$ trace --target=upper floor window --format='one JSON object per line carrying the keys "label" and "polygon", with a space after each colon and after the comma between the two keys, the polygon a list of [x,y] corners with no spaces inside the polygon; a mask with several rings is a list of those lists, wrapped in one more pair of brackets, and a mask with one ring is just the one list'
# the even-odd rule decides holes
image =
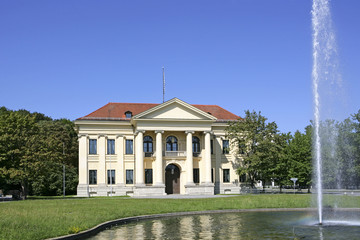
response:
{"label": "upper floor window", "polygon": [[213,152],[214,148],[214,142],[215,141],[211,140],[211,154],[214,154],[214,150]]}
{"label": "upper floor window", "polygon": [[200,153],[200,141],[198,137],[194,136],[193,135],[192,140],[193,153]]}
{"label": "upper floor window", "polygon": [[229,140],[223,140],[223,154],[229,154],[230,150],[229,152]]}
{"label": "upper floor window", "polygon": [[173,136],[169,136],[168,138],[167,136],[166,143],[166,151],[178,151],[178,142],[177,138]]}
{"label": "upper floor window", "polygon": [[89,139],[89,154],[97,154],[97,139]]}
{"label": "upper floor window", "polygon": [[110,155],[115,154],[115,140],[113,139],[107,139],[107,152],[108,156],[110,154],[112,154]]}
{"label": "upper floor window", "polygon": [[246,146],[245,144],[239,144],[238,148],[240,149],[238,149],[240,154],[245,154]]}
{"label": "upper floor window", "polygon": [[143,142],[143,151],[146,153],[152,153],[153,151],[153,141],[152,137],[148,136],[145,136]]}
{"label": "upper floor window", "polygon": [[131,118],[132,116],[132,112],[128,111],[126,112],[125,113],[125,117],[127,118]]}
{"label": "upper floor window", "polygon": [[126,145],[125,154],[133,154],[133,140],[127,139],[126,141]]}

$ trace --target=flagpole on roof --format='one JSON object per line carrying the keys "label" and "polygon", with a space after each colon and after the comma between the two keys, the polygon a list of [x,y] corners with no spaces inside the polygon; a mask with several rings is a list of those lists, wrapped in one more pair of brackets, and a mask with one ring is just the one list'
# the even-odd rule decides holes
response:
{"label": "flagpole on roof", "polygon": [[162,67],[163,73],[163,102],[164,104],[165,94],[165,70],[164,66]]}

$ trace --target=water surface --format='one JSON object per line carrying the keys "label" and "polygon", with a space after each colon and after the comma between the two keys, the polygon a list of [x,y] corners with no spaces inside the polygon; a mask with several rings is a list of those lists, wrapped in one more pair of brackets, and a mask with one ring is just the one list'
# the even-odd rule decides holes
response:
{"label": "water surface", "polygon": [[[141,221],[115,227],[101,232],[89,239],[95,240],[116,239],[345,239],[349,240],[354,239],[360,239],[360,222],[354,221],[359,218],[359,213],[347,212],[342,213],[341,219],[346,219],[348,224],[343,224],[325,221],[323,226],[317,225],[317,217],[315,213],[300,211],[285,211],[283,212],[249,212],[212,214],[162,218],[158,219]],[[335,218],[330,221],[336,221]]]}

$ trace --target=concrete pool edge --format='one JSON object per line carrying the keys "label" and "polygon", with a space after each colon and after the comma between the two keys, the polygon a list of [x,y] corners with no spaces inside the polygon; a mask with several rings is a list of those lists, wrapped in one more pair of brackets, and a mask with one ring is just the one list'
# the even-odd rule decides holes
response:
{"label": "concrete pool edge", "polygon": [[[145,215],[130,217],[123,218],[112,220],[99,224],[91,229],[85,230],[75,234],[64,235],[62,236],[51,238],[45,240],[68,240],[83,239],[92,236],[105,229],[113,226],[126,224],[128,223],[135,222],[143,220],[148,220],[160,218],[181,216],[210,214],[225,213],[251,212],[270,212],[293,211],[316,211],[316,208],[261,208],[259,209],[230,209],[216,210],[185,212],[180,212],[157,214],[149,215]],[[348,211],[360,211],[360,208],[340,208],[337,210]]]}

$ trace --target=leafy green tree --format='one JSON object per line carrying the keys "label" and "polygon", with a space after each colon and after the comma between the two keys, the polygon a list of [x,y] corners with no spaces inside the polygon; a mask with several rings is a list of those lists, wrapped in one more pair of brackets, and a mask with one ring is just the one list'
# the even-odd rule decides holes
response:
{"label": "leafy green tree", "polygon": [[12,111],[2,107],[0,110],[0,182],[5,182],[6,187],[20,185],[25,198],[28,193],[42,195],[60,195],[62,192],[62,176],[63,164],[66,168],[66,179],[67,193],[75,193],[77,182],[77,135],[74,129],[74,125],[71,121],[64,119],[54,120],[39,113],[30,113],[26,110]]}
{"label": "leafy green tree", "polygon": [[353,140],[354,150],[353,148],[354,154],[354,166],[356,174],[356,182],[358,189],[360,186],[360,109],[357,113],[352,115],[351,117],[353,121],[353,130],[354,136]]}
{"label": "leafy green tree", "polygon": [[275,122],[266,123],[267,119],[259,113],[247,110],[245,113],[245,118],[229,123],[229,125],[226,129],[226,135],[230,140],[232,145],[239,146],[237,154],[241,154],[243,158],[237,171],[239,175],[247,174],[247,179],[253,188],[255,185],[256,181],[261,180],[264,185],[266,181],[270,181],[276,173],[276,163],[280,157],[281,150],[280,139],[278,133],[277,126]]}
{"label": "leafy green tree", "polygon": [[274,153],[275,158],[274,158],[272,173],[273,171],[273,175],[272,179],[280,188],[280,192],[282,192],[282,187],[289,184],[289,170],[290,166],[289,161],[290,161],[289,156],[289,145],[292,138],[291,134],[289,133],[286,134],[282,133],[281,134],[277,134],[275,137],[275,145],[277,149]]}
{"label": "leafy green tree", "polygon": [[31,143],[34,139],[38,129],[36,125],[35,117],[24,111],[10,111],[1,107],[0,116],[0,174],[2,178],[7,180],[8,184],[20,184],[24,195],[26,197],[28,190],[28,181],[32,174],[33,170],[37,163],[33,159],[33,150]]}
{"label": "leafy green tree", "polygon": [[68,193],[75,193],[77,182],[77,150],[78,152],[77,143],[77,136],[75,132],[73,123],[67,120],[61,119],[63,120],[48,121],[44,120],[37,123],[39,130],[37,140],[31,143],[35,151],[34,157],[40,161],[34,174],[31,183],[32,193],[36,195],[59,195],[62,193],[63,179],[63,165],[65,165],[66,171],[66,177],[67,181],[66,186]]}
{"label": "leafy green tree", "polygon": [[290,182],[290,178],[298,178],[297,183],[302,187],[307,187],[310,193],[311,180],[312,172],[312,126],[307,126],[304,134],[298,131],[296,131],[292,139],[290,140],[287,153],[288,159],[288,167],[289,165],[288,171],[287,184],[293,184]]}

